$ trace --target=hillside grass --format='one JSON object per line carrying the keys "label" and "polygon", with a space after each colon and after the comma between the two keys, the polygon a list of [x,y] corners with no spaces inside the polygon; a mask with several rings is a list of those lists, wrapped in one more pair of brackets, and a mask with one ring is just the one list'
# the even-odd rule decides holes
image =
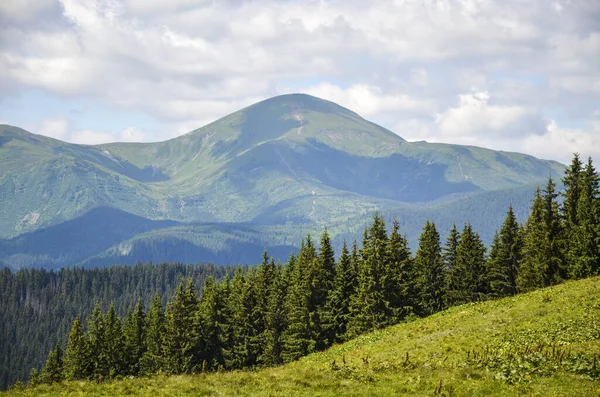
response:
{"label": "hillside grass", "polygon": [[510,298],[460,306],[429,317],[379,330],[284,366],[253,371],[240,371],[179,376],[158,375],[150,378],[127,379],[102,383],[70,382],[21,390],[13,390],[4,395],[21,396],[98,396],[119,395],[142,396],[339,396],[557,396],[600,396],[600,277],[590,279],[576,281]]}

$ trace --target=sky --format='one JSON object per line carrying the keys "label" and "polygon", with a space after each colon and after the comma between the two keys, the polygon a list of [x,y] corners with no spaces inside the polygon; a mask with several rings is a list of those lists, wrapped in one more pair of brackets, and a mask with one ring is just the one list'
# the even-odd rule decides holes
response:
{"label": "sky", "polygon": [[0,122],[69,142],[91,144],[118,141],[159,141],[179,136],[264,98],[300,91],[339,103],[411,141],[421,140],[472,145],[527,153],[568,163],[574,152],[600,160],[600,0],[399,0],[393,1],[215,0],[1,0],[0,9]]}

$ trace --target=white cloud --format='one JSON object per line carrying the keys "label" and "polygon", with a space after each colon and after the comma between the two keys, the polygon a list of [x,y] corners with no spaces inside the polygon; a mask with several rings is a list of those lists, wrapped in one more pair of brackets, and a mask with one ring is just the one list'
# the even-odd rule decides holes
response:
{"label": "white cloud", "polygon": [[[101,132],[110,129],[100,125],[87,125],[76,132],[57,121],[37,120],[36,126],[49,135],[86,143],[124,139],[160,139],[179,134],[281,91],[305,91],[339,103],[376,122],[380,122],[405,137],[493,146],[531,148],[540,136],[583,136],[573,146],[593,144],[587,137],[597,130],[556,127],[551,133],[545,129],[549,119],[561,120],[562,125],[590,126],[590,110],[600,102],[600,5],[600,1],[490,0],[403,0],[390,2],[230,0],[219,1],[99,0],[6,0],[0,3],[0,22],[4,25],[0,41],[0,94],[3,98],[30,89],[41,90],[56,98],[83,99],[121,110],[145,113],[157,119],[156,135],[132,130],[130,134]],[[550,148],[546,156],[557,156]]]}

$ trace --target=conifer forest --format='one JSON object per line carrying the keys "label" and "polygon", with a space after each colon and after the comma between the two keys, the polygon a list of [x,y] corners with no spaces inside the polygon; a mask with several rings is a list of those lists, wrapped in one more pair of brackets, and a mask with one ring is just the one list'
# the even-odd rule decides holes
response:
{"label": "conifer forest", "polygon": [[411,252],[399,221],[386,222],[384,214],[376,213],[360,238],[344,244],[340,252],[335,253],[327,229],[318,237],[306,235],[299,251],[282,264],[277,262],[265,251],[260,265],[230,267],[153,264],[87,270],[75,268],[57,271],[21,270],[14,273],[7,268],[0,274],[2,305],[0,312],[1,387],[5,389],[19,380],[32,385],[70,380],[102,380],[152,375],[156,373],[179,374],[264,367],[284,364],[379,328],[430,315],[461,304],[499,298],[600,274],[600,177],[590,158],[586,163],[575,154],[563,177],[564,190],[559,191],[551,178],[535,192],[527,221],[521,225],[510,206],[489,248],[469,223],[454,226],[451,230],[439,231],[431,220],[424,224],[416,252]]}

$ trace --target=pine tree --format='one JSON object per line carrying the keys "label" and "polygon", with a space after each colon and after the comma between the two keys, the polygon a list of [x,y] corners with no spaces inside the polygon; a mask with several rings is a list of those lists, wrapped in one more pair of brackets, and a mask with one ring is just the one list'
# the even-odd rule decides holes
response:
{"label": "pine tree", "polygon": [[293,361],[315,350],[316,341],[313,338],[312,327],[309,308],[311,295],[308,273],[312,264],[316,257],[316,252],[309,234],[302,242],[300,249],[292,270],[288,296],[286,302],[288,317],[288,326],[282,335],[283,343],[282,358],[284,362],[288,362]]}
{"label": "pine tree", "polygon": [[226,321],[223,317],[224,301],[222,293],[223,291],[210,275],[205,282],[196,319],[201,345],[199,351],[199,363],[206,362],[209,368],[215,369],[224,364],[222,348],[222,336],[223,326]]}
{"label": "pine tree", "polygon": [[487,283],[487,277],[485,255],[485,247],[478,234],[472,230],[470,223],[467,223],[460,235],[460,239],[456,253],[456,263],[450,275],[449,279],[453,281],[448,285],[448,302],[454,305],[477,301],[484,299],[489,291]]}
{"label": "pine tree", "polygon": [[122,326],[120,318],[118,317],[113,303],[112,302],[105,317],[105,333],[104,342],[105,356],[107,357],[108,371],[108,376],[111,378],[123,374],[125,369],[126,363],[124,359],[126,355],[125,343],[122,330]]}
{"label": "pine tree", "polygon": [[413,304],[412,299],[416,289],[414,285],[414,276],[412,267],[412,259],[407,240],[399,232],[399,222],[394,220],[391,233],[388,240],[385,266],[382,277],[382,287],[384,295],[384,300],[389,303],[389,315],[384,324],[390,325],[397,323],[405,317],[413,312]]}
{"label": "pine tree", "polygon": [[196,313],[198,306],[198,300],[195,293],[195,288],[191,279],[189,279],[186,287],[183,280],[182,280],[165,312],[164,319],[165,326],[162,340],[164,368],[167,372],[175,374],[186,373],[192,372],[195,368],[194,358],[198,342],[198,332],[195,321]]}
{"label": "pine tree", "polygon": [[88,338],[88,354],[90,358],[90,367],[87,371],[92,377],[93,379],[100,380],[106,378],[110,375],[109,362],[109,357],[107,357],[106,339],[106,332],[104,315],[98,303],[96,305],[88,322],[87,328]]}
{"label": "pine tree", "polygon": [[229,369],[238,369],[242,368],[244,364],[242,335],[244,324],[244,316],[242,316],[242,291],[244,287],[245,281],[243,270],[239,267],[234,270],[234,275],[231,281],[225,303],[224,309],[227,314],[227,327],[222,336],[221,342],[224,366]]}
{"label": "pine tree", "polygon": [[145,314],[142,303],[139,297],[133,312],[129,313],[126,319],[123,329],[123,333],[125,340],[125,348],[127,353],[126,358],[126,365],[128,374],[138,375],[140,371],[140,362],[142,357],[146,350],[145,341]]}
{"label": "pine tree", "polygon": [[42,376],[41,377],[43,382],[49,384],[60,382],[64,379],[63,372],[63,363],[62,350],[59,342],[57,342],[54,349],[49,353],[48,358],[42,372]]}
{"label": "pine tree", "polygon": [[556,191],[556,186],[550,177],[543,193],[544,207],[544,219],[546,234],[547,261],[548,271],[546,274],[546,285],[551,285],[559,283],[568,278],[565,257],[565,240],[564,231],[560,220],[559,207],[557,200],[558,195]]}
{"label": "pine tree", "polygon": [[145,349],[140,360],[140,369],[138,373],[148,375],[153,374],[162,368],[162,341],[164,330],[164,316],[160,296],[155,293],[151,306],[145,319],[145,324],[144,341],[143,345]]}
{"label": "pine tree", "polygon": [[525,226],[524,237],[523,262],[520,268],[517,283],[519,291],[524,292],[558,283],[567,278],[567,269],[564,255],[565,251],[565,242],[563,228],[559,218],[557,198],[554,183],[550,177],[545,189],[542,193],[538,187],[536,191],[531,211]]}
{"label": "pine tree", "polygon": [[442,255],[439,234],[434,223],[427,220],[422,233],[419,238],[419,244],[415,259],[415,271],[417,294],[417,302],[416,313],[423,315],[429,315],[445,308],[446,269],[442,259]]}
{"label": "pine tree", "polygon": [[488,265],[488,281],[491,294],[496,297],[501,297],[515,295],[517,292],[517,283],[518,273],[523,257],[523,243],[521,227],[518,223],[511,205],[510,206],[505,220],[502,226],[499,234],[497,234],[492,245]]}
{"label": "pine tree", "polygon": [[286,300],[290,275],[287,268],[276,266],[275,278],[269,294],[267,309],[265,313],[266,322],[266,326],[262,341],[263,341],[263,351],[259,358],[259,362],[264,365],[277,365],[283,363],[282,355],[283,349],[283,344],[282,335],[286,328],[287,324]]}
{"label": "pine tree", "polygon": [[90,360],[88,353],[88,344],[79,315],[74,321],[68,338],[68,342],[64,359],[64,372],[66,380],[74,380],[85,379],[89,376]]}
{"label": "pine tree", "polygon": [[258,290],[258,277],[254,269],[249,269],[247,273],[239,295],[239,309],[234,316],[234,321],[237,325],[236,340],[236,346],[235,350],[241,367],[246,367],[250,368],[257,365],[262,345],[261,340],[264,329],[264,314],[258,310],[259,303],[262,299],[262,294]]}
{"label": "pine tree", "polygon": [[336,272],[332,289],[326,306],[324,320],[324,327],[330,337],[329,344],[342,342],[345,338],[350,311],[350,300],[355,291],[357,280],[356,270],[353,264],[345,241],[344,241],[338,265],[336,267]]}
{"label": "pine tree", "polygon": [[518,272],[517,283],[518,292],[525,292],[540,288],[545,286],[546,273],[548,272],[546,261],[546,229],[544,221],[544,203],[539,186],[535,193],[533,203],[524,229],[523,252],[523,260]]}
{"label": "pine tree", "polygon": [[582,193],[582,174],[583,166],[578,153],[575,153],[570,166],[565,170],[565,174],[563,181],[565,188],[563,195],[564,199],[561,213],[564,220],[565,229],[567,230],[567,234],[570,235],[571,230],[578,225],[578,221],[577,208],[580,197]]}
{"label": "pine tree", "polygon": [[354,337],[384,325],[390,314],[389,302],[385,301],[383,287],[383,273],[388,261],[387,255],[388,237],[386,232],[384,220],[376,213],[373,219],[373,223],[369,229],[364,231],[363,246],[361,250],[361,260],[359,264],[357,290],[351,300],[350,309],[351,314],[348,324],[348,338]]}
{"label": "pine tree", "polygon": [[568,258],[569,260],[569,276],[573,278],[582,278],[597,275],[600,268],[600,187],[600,179],[593,165],[590,157],[585,167],[580,176],[580,184],[581,190],[577,204],[576,225],[570,225]]}
{"label": "pine tree", "polygon": [[315,341],[315,351],[322,350],[329,346],[330,341],[335,337],[328,332],[330,329],[323,327],[322,318],[325,314],[325,308],[330,292],[333,288],[335,273],[335,254],[327,230],[322,233],[318,255],[312,262],[311,270],[309,273],[309,287],[310,291],[309,308],[312,337]]}

